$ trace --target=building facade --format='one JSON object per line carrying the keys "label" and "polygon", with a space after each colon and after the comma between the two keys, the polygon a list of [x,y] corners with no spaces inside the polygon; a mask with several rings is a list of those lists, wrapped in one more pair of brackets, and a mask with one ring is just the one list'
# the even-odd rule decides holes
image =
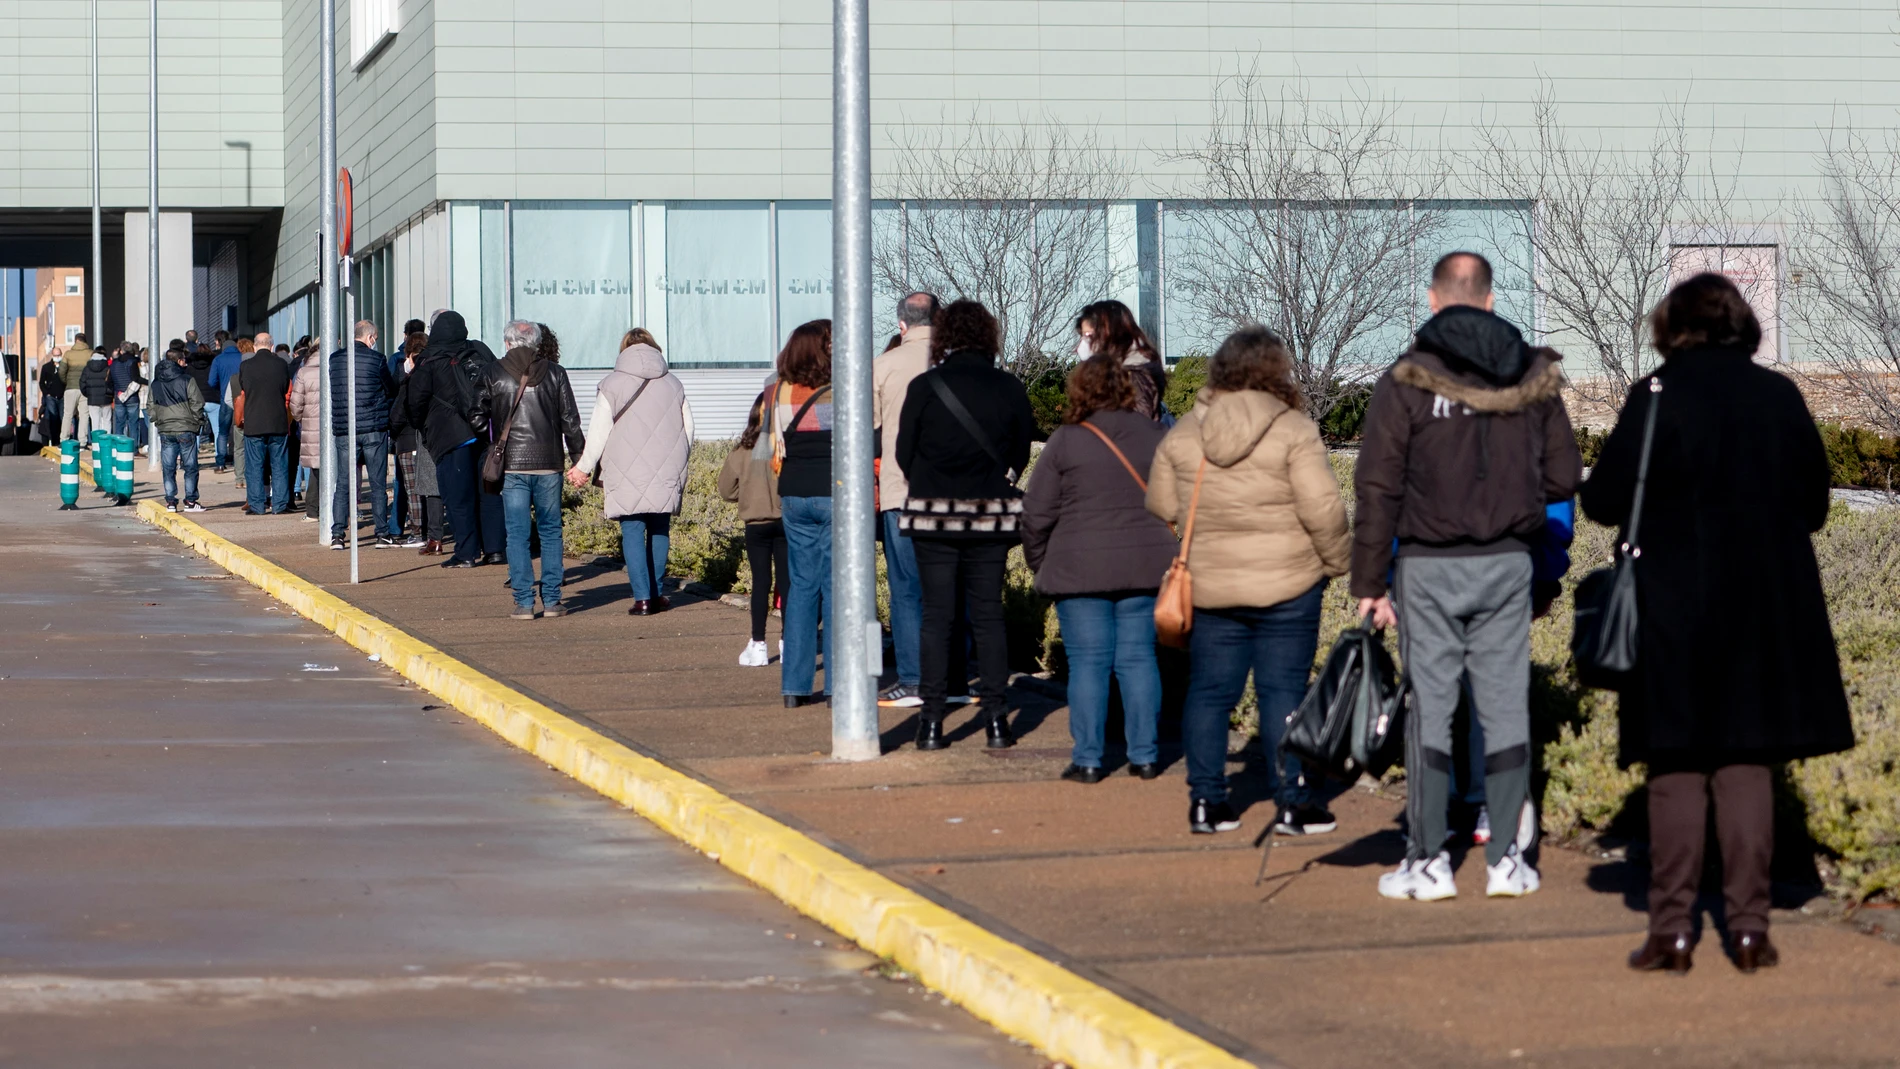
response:
{"label": "building facade", "polygon": [[[1397,138],[1432,151],[1444,226],[1408,255],[1423,266],[1448,247],[1476,247],[1525,270],[1500,279],[1505,312],[1535,328],[1540,318],[1526,249],[1499,247],[1538,207],[1487,188],[1470,159],[1485,129],[1532,138],[1539,97],[1560,102],[1568,129],[1613,154],[1638,155],[1674,113],[1689,130],[1690,170],[1726,188],[1725,216],[1679,244],[1753,249],[1733,257],[1772,306],[1786,278],[1785,234],[1796,206],[1815,195],[1830,130],[1889,127],[1900,101],[1900,44],[1888,0],[1754,6],[1608,0],[1577,4],[1360,0],[873,0],[872,117],[881,185],[907,138],[965,127],[1085,131],[1127,179],[1116,198],[1089,208],[1091,287],[1133,305],[1170,358],[1207,349],[1215,333],[1183,268],[1208,233],[1205,177],[1191,160],[1238,75],[1317,102],[1380,102]],[[706,434],[732,434],[790,327],[830,312],[830,2],[822,0],[338,0],[339,159],[352,175],[356,307],[390,338],[402,321],[454,306],[491,345],[509,317],[548,322],[581,386],[611,366],[621,333],[636,322],[654,331],[691,390]],[[318,0],[160,0],[161,206],[193,213],[193,273],[194,308],[196,325],[264,325],[288,339],[311,331],[317,231]],[[16,220],[71,212],[87,204],[85,2],[44,0],[0,17],[23,77],[0,93],[0,117],[19,134],[0,150],[0,209]],[[115,216],[144,207],[144,0],[101,0],[105,197]],[[875,208],[880,239],[907,259],[915,208],[894,194]],[[1368,339],[1367,352],[1389,351],[1402,335]]]}

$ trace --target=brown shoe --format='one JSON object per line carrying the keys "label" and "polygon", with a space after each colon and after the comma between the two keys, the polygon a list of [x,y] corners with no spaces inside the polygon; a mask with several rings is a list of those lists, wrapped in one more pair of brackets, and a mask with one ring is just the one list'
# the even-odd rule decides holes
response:
{"label": "brown shoe", "polygon": [[1730,948],[1736,967],[1745,974],[1753,974],[1760,968],[1773,967],[1779,963],[1778,951],[1768,938],[1766,932],[1744,931],[1733,933],[1730,940]]}
{"label": "brown shoe", "polygon": [[665,610],[655,603],[660,599],[636,599],[628,611],[629,616],[644,616],[651,615]]}
{"label": "brown shoe", "polygon": [[424,556],[439,555],[441,552],[441,542],[436,539],[428,539],[423,547],[418,550],[418,554]]}
{"label": "brown shoe", "polygon": [[1693,937],[1688,933],[1674,934],[1651,934],[1643,946],[1629,956],[1630,968],[1640,971],[1666,971],[1678,975],[1684,975],[1692,969]]}

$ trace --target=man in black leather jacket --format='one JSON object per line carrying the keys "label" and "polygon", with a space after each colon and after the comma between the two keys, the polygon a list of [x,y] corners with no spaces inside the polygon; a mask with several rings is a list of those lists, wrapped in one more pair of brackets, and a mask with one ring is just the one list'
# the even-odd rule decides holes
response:
{"label": "man in black leather jacket", "polygon": [[551,331],[542,324],[514,320],[504,330],[505,355],[494,370],[489,391],[489,424],[497,437],[492,449],[502,449],[505,463],[501,492],[514,620],[534,619],[535,577],[530,552],[530,524],[538,530],[541,565],[540,590],[543,612],[550,617],[562,616],[562,474],[585,450],[584,436],[571,384],[558,359],[558,346]]}

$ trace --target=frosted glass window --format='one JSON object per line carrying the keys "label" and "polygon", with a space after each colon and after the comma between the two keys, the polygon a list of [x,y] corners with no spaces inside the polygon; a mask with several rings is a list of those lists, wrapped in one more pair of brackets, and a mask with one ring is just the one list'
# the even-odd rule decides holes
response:
{"label": "frosted glass window", "polygon": [[808,321],[832,317],[832,283],[831,212],[825,203],[781,203],[777,206],[779,318],[775,337],[782,342],[796,326]]}
{"label": "frosted glass window", "polygon": [[771,310],[767,206],[762,202],[728,203],[674,202],[667,204],[665,292],[667,325],[671,340],[667,350],[669,362],[679,367],[770,366],[778,353]]}
{"label": "frosted glass window", "polygon": [[[548,324],[559,338],[563,365],[574,368],[602,368],[614,366],[620,340],[631,323],[633,275],[631,220],[626,204],[577,205],[516,203],[512,208],[513,318]],[[486,339],[500,354],[499,338]]]}

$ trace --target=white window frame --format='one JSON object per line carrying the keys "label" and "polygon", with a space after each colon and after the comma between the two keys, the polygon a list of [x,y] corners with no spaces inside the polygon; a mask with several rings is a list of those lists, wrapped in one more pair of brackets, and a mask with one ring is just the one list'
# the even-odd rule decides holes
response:
{"label": "white window frame", "polygon": [[393,40],[399,29],[399,0],[350,0],[351,70],[359,70],[374,58],[389,41]]}
{"label": "white window frame", "polygon": [[64,344],[68,346],[75,344],[77,335],[82,330],[79,324],[71,324],[64,327]]}
{"label": "white window frame", "polygon": [[82,276],[76,275],[69,275],[64,277],[64,296],[83,296],[82,281]]}

